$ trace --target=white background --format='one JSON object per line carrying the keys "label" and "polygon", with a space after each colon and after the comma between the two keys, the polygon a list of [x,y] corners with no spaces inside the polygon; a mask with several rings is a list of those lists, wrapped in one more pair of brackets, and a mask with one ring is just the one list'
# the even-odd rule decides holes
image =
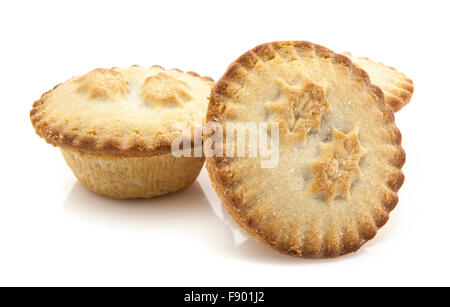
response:
{"label": "white background", "polygon": [[[187,1],[154,3],[149,1],[10,1],[0,4],[0,50],[1,122],[0,285],[120,285],[199,286],[430,285],[450,285],[449,244],[450,227],[449,174],[449,59],[450,47],[448,33],[450,26],[448,1],[415,2],[411,1],[290,1],[229,1]],[[150,200],[118,201],[95,195],[82,187],[65,164],[59,152],[36,136],[29,120],[29,111],[34,100],[58,83],[97,67],[128,66],[134,64],[149,66],[154,64],[194,71],[218,79],[229,64],[241,54],[258,44],[275,40],[308,40],[338,51],[348,51],[394,66],[414,80],[416,90],[411,103],[396,115],[396,121],[403,134],[403,144],[408,156],[404,170],[406,181],[400,192],[400,201],[387,224],[376,237],[355,254],[331,260],[306,260],[280,255],[243,235],[222,207],[210,185],[205,169],[193,186],[174,194]]]}

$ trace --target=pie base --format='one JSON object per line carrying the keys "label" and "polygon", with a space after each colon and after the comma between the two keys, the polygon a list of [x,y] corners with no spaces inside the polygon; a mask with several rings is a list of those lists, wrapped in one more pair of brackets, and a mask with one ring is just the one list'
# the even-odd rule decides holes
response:
{"label": "pie base", "polygon": [[194,182],[203,167],[204,157],[184,157],[176,158],[169,153],[167,154],[145,157],[126,157],[104,156],[84,153],[70,149],[60,148],[66,162],[80,182],[88,189],[96,193],[119,199],[149,198],[174,192],[190,185]]}

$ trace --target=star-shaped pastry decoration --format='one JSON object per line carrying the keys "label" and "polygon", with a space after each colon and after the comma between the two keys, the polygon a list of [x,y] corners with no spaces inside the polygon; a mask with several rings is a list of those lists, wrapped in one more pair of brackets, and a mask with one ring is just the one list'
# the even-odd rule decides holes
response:
{"label": "star-shaped pastry decoration", "polygon": [[165,107],[184,106],[184,102],[193,98],[189,92],[190,87],[187,83],[172,76],[166,73],[162,72],[147,78],[144,82],[141,93],[144,103],[147,105],[159,108]]}
{"label": "star-shaped pastry decoration", "polygon": [[334,131],[333,139],[331,143],[323,146],[321,155],[319,159],[313,163],[314,181],[310,191],[320,193],[324,198],[325,202],[331,203],[337,195],[347,199],[350,194],[350,187],[353,181],[361,176],[361,171],[359,167],[359,160],[364,151],[358,139],[358,130],[356,129],[348,135],[337,130]]}
{"label": "star-shaped pastry decoration", "polygon": [[112,69],[107,69],[99,68],[92,71],[80,77],[76,80],[79,84],[77,91],[81,93],[85,93],[89,99],[108,99],[113,100],[124,95],[128,92],[128,87],[127,82],[125,78],[122,73],[116,70]]}
{"label": "star-shaped pastry decoration", "polygon": [[301,141],[305,140],[306,136],[311,129],[317,130],[320,126],[322,116],[329,107],[323,88],[305,77],[304,77],[300,87],[293,87],[282,80],[278,80],[279,86],[281,92],[280,97],[277,101],[267,103],[265,106],[269,114],[269,121],[279,122],[280,132],[291,136]]}

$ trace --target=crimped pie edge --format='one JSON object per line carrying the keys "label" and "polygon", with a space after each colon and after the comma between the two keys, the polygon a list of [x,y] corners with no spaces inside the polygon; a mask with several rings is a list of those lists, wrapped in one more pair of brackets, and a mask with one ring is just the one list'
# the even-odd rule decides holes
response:
{"label": "crimped pie edge", "polygon": [[321,249],[320,254],[315,254],[307,249],[292,245],[289,249],[281,249],[276,241],[269,240],[266,236],[262,235],[252,226],[252,221],[234,208],[243,200],[238,193],[233,193],[233,183],[224,171],[219,168],[217,163],[222,158],[207,158],[206,165],[213,186],[226,209],[241,228],[258,241],[274,249],[280,253],[305,258],[331,258],[357,251],[361,246],[374,237],[379,229],[387,223],[390,213],[396,206],[398,202],[398,197],[397,193],[404,181],[404,175],[401,170],[406,158],[405,152],[401,145],[401,133],[395,125],[394,115],[390,106],[385,103],[383,91],[378,87],[372,84],[366,71],[355,66],[351,60],[345,56],[334,52],[327,48],[307,41],[283,41],[262,44],[246,52],[230,65],[227,70],[212,90],[206,118],[207,122],[216,120],[224,110],[222,102],[225,97],[232,97],[233,90],[228,88],[229,81],[239,82],[239,75],[233,73],[241,67],[248,70],[253,67],[255,54],[260,58],[268,49],[275,50],[284,46],[292,46],[296,48],[309,48],[314,50],[318,55],[332,58],[337,62],[346,66],[354,73],[361,77],[361,82],[365,82],[376,95],[379,109],[383,112],[390,138],[386,140],[387,144],[392,144],[397,150],[390,159],[392,166],[398,170],[387,179],[386,186],[389,190],[383,197],[384,215],[380,215],[373,223],[374,227],[370,227],[359,233],[360,243],[356,244],[352,242],[341,242],[342,249],[337,253]]}
{"label": "crimped pie edge", "polygon": [[[56,88],[64,83],[59,83],[50,90],[41,95],[40,99],[34,102],[30,114],[30,120],[38,136],[42,137],[45,141],[51,145],[69,149],[76,150],[82,153],[89,154],[111,156],[125,156],[134,157],[151,156],[165,154],[171,152],[171,144],[173,140],[166,137],[162,137],[156,142],[149,146],[147,141],[143,138],[134,138],[132,142],[125,142],[127,138],[119,137],[102,138],[102,141],[98,144],[96,136],[71,132],[62,133],[62,129],[55,127],[49,128],[49,123],[45,118],[45,113],[40,111],[40,106],[45,104],[46,100]],[[202,76],[195,72],[191,71],[186,72],[177,68],[171,68],[180,73],[185,73],[202,80],[213,86],[215,82],[210,76]],[[158,65],[154,65],[149,68],[159,68],[166,72],[164,68]],[[191,147],[195,141],[191,138]],[[141,67],[138,65],[132,65],[132,67]],[[111,69],[118,68],[113,66]],[[123,146],[126,143],[127,147]]]}

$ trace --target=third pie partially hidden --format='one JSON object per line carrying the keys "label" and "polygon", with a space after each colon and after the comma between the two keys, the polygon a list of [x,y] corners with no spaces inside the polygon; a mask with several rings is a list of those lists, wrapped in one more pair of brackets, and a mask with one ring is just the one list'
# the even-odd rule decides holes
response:
{"label": "third pie partially hidden", "polygon": [[366,71],[374,84],[382,89],[384,94],[386,103],[390,105],[395,113],[408,104],[414,91],[413,81],[407,77],[404,73],[397,71],[395,68],[387,66],[381,63],[376,62],[365,57],[354,57],[349,53],[342,53],[352,60],[354,64]]}
{"label": "third pie partially hidden", "polygon": [[274,168],[261,168],[261,157],[215,157],[207,159],[207,167],[214,186],[223,204],[240,226],[256,239],[282,253],[303,257],[334,257],[355,251],[375,236],[377,230],[387,222],[390,212],[398,202],[397,192],[405,179],[401,171],[406,155],[401,146],[401,135],[395,124],[392,110],[385,104],[381,90],[372,84],[366,72],[358,68],[346,57],[335,53],[323,47],[307,42],[288,41],[264,44],[250,50],[230,65],[227,71],[213,89],[207,115],[207,121],[216,121],[224,126],[224,141],[227,135],[226,122],[279,122],[279,162]]}

